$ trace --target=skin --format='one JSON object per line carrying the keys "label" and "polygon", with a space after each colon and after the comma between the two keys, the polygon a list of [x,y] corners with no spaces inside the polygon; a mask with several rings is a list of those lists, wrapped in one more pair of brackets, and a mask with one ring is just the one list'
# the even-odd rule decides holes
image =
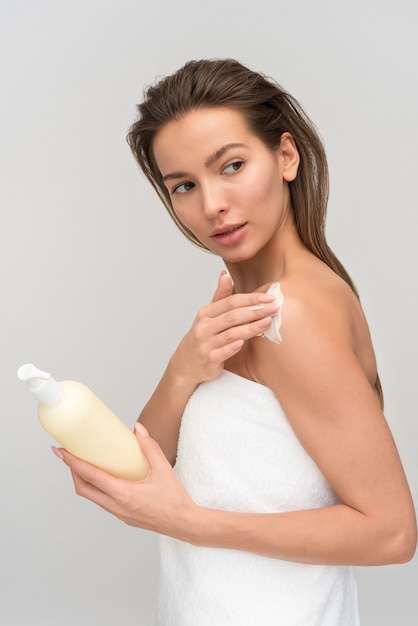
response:
{"label": "skin", "polygon": [[[129,524],[172,536],[197,545],[231,548],[304,563],[371,565],[406,562],[412,558],[416,545],[416,522],[413,504],[397,450],[375,394],[376,363],[367,324],[358,301],[346,283],[304,247],[295,228],[288,184],[296,177],[300,158],[291,134],[285,132],[276,151],[270,151],[246,126],[245,120],[237,110],[222,108],[193,111],[163,127],[154,140],[154,153],[180,220],[214,253],[222,257],[232,277],[221,274],[212,302],[199,311],[191,328],[176,349],[157,388],[141,414],[135,431],[152,469],[147,478],[139,483],[117,479],[61,450],[54,451],[71,469],[77,492]],[[342,503],[322,509],[263,514],[249,514],[205,509],[191,500],[173,470],[181,415],[192,392],[201,382],[217,377],[223,368],[267,386],[275,392],[299,441],[333,487]],[[258,336],[269,326],[276,309],[264,292],[272,282],[280,282],[285,299],[282,315],[282,344],[276,345]],[[238,225],[234,235],[215,235]]]}

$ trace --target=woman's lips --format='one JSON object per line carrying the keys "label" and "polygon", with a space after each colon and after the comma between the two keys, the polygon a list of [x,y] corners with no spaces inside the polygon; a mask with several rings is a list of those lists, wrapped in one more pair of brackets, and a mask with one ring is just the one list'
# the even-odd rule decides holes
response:
{"label": "woman's lips", "polygon": [[247,223],[236,225],[227,225],[221,229],[214,230],[210,236],[218,242],[224,245],[234,245],[240,242],[245,235],[247,230]]}

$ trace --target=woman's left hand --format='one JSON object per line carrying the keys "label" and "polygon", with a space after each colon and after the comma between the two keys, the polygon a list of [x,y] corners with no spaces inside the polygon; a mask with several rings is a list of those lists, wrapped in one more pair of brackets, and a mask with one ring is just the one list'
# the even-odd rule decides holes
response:
{"label": "woman's left hand", "polygon": [[155,440],[151,439],[143,424],[137,423],[134,427],[138,442],[149,463],[150,469],[148,476],[143,481],[135,481],[116,478],[102,470],[74,456],[64,449],[52,447],[54,452],[70,469],[77,494],[88,499],[129,525],[176,537],[180,539],[185,538],[192,512],[197,507],[189,496]]}

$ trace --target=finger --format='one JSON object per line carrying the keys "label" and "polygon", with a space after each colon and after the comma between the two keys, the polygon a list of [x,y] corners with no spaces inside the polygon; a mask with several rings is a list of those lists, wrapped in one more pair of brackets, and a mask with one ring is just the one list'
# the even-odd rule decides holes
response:
{"label": "finger", "polygon": [[127,515],[126,506],[124,506],[130,495],[130,489],[120,490],[118,489],[117,493],[107,493],[97,488],[96,486],[89,482],[85,481],[83,477],[75,473],[75,471],[71,470],[72,477],[77,495],[90,501],[121,520],[127,522],[129,516]]}
{"label": "finger", "polygon": [[103,509],[122,520],[125,520],[124,509],[123,504],[129,496],[131,489],[131,481],[125,481],[113,477],[102,470],[76,457],[64,449],[57,449],[53,447],[54,454],[63,460],[70,469],[76,493],[79,496],[89,500]]}
{"label": "finger", "polygon": [[141,422],[136,422],[135,427],[135,433],[141,449],[149,463],[150,471],[157,472],[161,469],[172,468],[165,455],[156,441],[150,437],[148,432]]}
{"label": "finger", "polygon": [[[202,317],[196,330],[202,336],[212,336],[214,341],[212,347],[220,347],[238,339],[248,339],[255,336],[264,330],[265,326],[270,324],[270,318],[274,316],[278,313],[279,307],[275,302],[269,303],[258,303],[254,305],[241,307],[229,310],[215,317]],[[237,329],[237,332],[228,332]]]}
{"label": "finger", "polygon": [[214,339],[213,347],[210,358],[215,362],[223,362],[233,354],[238,352],[242,347],[245,341],[261,335],[269,328],[272,322],[272,316],[267,316],[254,322],[234,327],[218,334]]}
{"label": "finger", "polygon": [[212,299],[212,303],[218,301],[228,296],[230,296],[233,292],[233,284],[231,276],[224,269],[220,275],[218,280],[218,284]]}
{"label": "finger", "polygon": [[92,485],[99,490],[107,493],[112,492],[116,493],[120,487],[121,480],[112,476],[103,470],[75,456],[61,447],[58,451],[64,463],[70,468],[71,472],[83,479],[83,481]]}
{"label": "finger", "polygon": [[263,304],[270,304],[274,302],[274,296],[263,292],[252,292],[250,293],[241,293],[229,295],[218,300],[214,300],[208,305],[202,308],[200,312],[203,317],[217,317],[225,313],[232,312],[240,308],[245,309],[248,307],[254,307]]}

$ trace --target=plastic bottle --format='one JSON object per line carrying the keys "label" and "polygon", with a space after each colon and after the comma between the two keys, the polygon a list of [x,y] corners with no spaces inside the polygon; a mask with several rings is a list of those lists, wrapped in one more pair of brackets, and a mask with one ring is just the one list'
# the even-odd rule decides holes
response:
{"label": "plastic bottle", "polygon": [[55,381],[50,374],[37,369],[33,364],[25,364],[20,367],[17,374],[19,379],[28,383],[30,391],[39,399],[38,414],[40,423],[47,432],[69,452],[117,477],[141,481],[148,474],[149,466],[134,434],[88,387],[77,381]]}

